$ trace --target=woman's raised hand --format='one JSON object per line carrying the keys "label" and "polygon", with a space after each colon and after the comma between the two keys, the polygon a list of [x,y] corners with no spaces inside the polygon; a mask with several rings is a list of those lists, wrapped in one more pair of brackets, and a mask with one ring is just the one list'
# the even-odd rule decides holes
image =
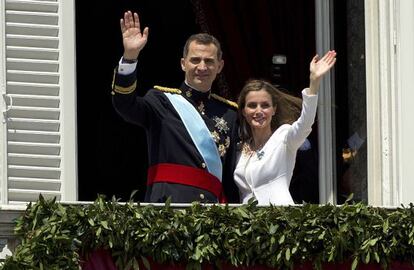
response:
{"label": "woman's raised hand", "polygon": [[335,64],[336,60],[336,53],[334,50],[330,50],[332,51],[328,51],[321,59],[318,55],[314,56],[310,64],[310,81],[309,94],[315,94],[319,91],[319,87],[321,79]]}
{"label": "woman's raised hand", "polygon": [[334,65],[336,61],[336,53],[334,50],[330,50],[332,51],[329,51],[321,58],[317,55],[313,58],[310,64],[310,80],[318,80],[331,69]]}

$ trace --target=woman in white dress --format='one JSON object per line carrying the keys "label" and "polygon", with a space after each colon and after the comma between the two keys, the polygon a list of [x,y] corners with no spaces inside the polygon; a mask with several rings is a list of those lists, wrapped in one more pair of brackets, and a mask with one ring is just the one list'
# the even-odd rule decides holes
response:
{"label": "woman in white dress", "polygon": [[302,91],[302,108],[299,119],[293,122],[288,112],[292,110],[287,95],[278,90],[271,84],[262,80],[252,80],[246,83],[240,94],[238,103],[240,122],[240,132],[242,144],[239,160],[234,173],[235,181],[238,186],[242,203],[247,203],[249,199],[254,197],[260,205],[283,205],[294,204],[293,200],[289,191],[289,186],[294,169],[297,150],[302,144],[310,133],[316,114],[319,85],[322,78],[334,65],[336,61],[336,51],[329,51],[321,59],[317,54],[310,63],[310,86]]}

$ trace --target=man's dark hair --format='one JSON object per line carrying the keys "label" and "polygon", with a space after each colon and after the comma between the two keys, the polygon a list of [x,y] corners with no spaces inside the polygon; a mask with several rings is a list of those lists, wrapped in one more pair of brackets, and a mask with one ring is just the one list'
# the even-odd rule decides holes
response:
{"label": "man's dark hair", "polygon": [[194,41],[199,44],[207,45],[212,44],[217,47],[217,57],[220,61],[222,58],[222,52],[220,42],[213,36],[209,34],[205,33],[200,33],[192,35],[187,39],[183,51],[183,57],[184,59],[188,55],[190,43]]}

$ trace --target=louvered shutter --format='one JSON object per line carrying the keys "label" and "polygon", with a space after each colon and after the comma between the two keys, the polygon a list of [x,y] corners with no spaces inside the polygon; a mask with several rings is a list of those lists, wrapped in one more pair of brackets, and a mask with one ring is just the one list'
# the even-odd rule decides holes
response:
{"label": "louvered shutter", "polygon": [[[75,135],[74,84],[74,60],[69,57],[73,57],[74,36],[73,9],[70,9],[74,1],[66,0],[58,1],[31,0],[5,0],[5,53],[6,93],[5,97],[7,108],[4,114],[7,137],[7,192],[3,192],[2,201],[8,203],[17,203],[37,200],[40,192],[45,197],[55,197],[59,200],[76,198],[76,182],[74,160],[65,163],[65,159],[75,159],[74,150],[65,151],[65,139],[73,144]],[[71,23],[67,24],[61,16],[66,16]],[[64,47],[62,40],[72,45]],[[66,88],[64,77],[67,81],[72,80]],[[66,149],[73,149],[76,145],[72,145]],[[65,70],[69,72],[69,77],[64,74]],[[68,57],[65,63],[65,52]],[[73,165],[65,168],[65,164]],[[63,32],[63,27],[69,28]],[[70,101],[65,103],[65,97]],[[64,123],[67,118],[69,123]]]}

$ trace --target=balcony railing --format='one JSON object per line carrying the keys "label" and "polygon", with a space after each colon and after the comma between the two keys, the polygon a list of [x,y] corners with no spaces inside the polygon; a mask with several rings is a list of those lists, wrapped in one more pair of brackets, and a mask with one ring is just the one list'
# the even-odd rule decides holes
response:
{"label": "balcony railing", "polygon": [[15,225],[14,220],[23,214],[26,207],[25,205],[0,205],[0,260],[2,261],[6,256],[11,254],[17,244],[17,239],[14,233],[14,229]]}

